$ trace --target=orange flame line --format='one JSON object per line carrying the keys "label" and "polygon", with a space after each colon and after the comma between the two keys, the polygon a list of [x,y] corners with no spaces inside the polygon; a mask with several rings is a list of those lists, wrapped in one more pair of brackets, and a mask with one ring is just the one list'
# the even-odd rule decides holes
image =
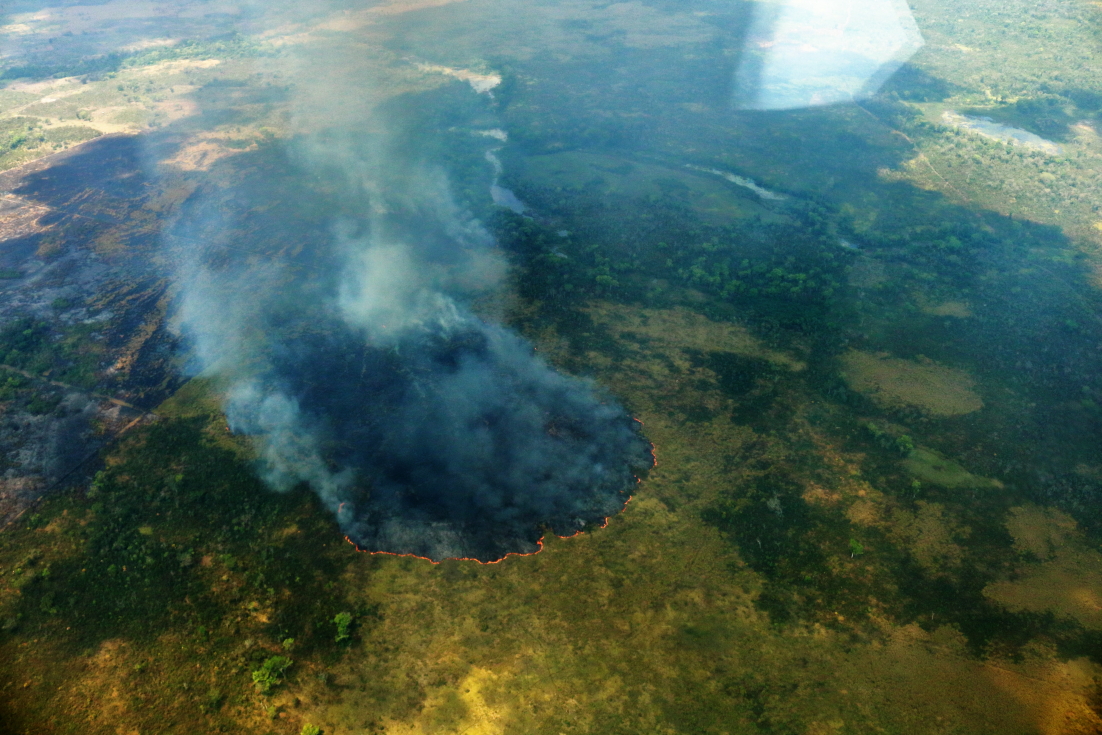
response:
{"label": "orange flame line", "polygon": [[[658,466],[658,461],[656,452],[657,450],[655,444],[651,442],[651,451],[650,451],[653,461],[652,469]],[[645,423],[640,419],[633,416],[633,420],[637,422],[642,426]],[[641,484],[641,479],[637,478],[637,482]]]}
{"label": "orange flame line", "polygon": [[[531,552],[509,552],[499,559],[487,561],[465,557],[446,557],[438,561],[412,553],[402,553],[383,551],[372,551],[362,548],[348,537],[343,538],[358,551],[372,555],[384,555],[402,557],[410,557],[427,561],[435,565],[451,560],[458,561],[471,561],[482,565],[497,564],[512,556],[533,556],[543,551],[545,535],[537,541],[538,550]],[[556,536],[561,539],[575,538],[585,532],[580,529],[569,536]],[[599,528],[606,528],[611,516],[604,519]],[[620,513],[634,497],[630,495],[625,501]]]}
{"label": "orange flame line", "polygon": [[[448,560],[461,561],[472,561],[482,565],[497,564],[512,556],[524,557],[533,556],[541,552],[544,547],[545,534],[537,542],[538,550],[531,552],[509,552],[499,559],[488,561],[464,557],[447,557],[438,561],[412,553],[403,553],[383,551],[372,551],[362,548],[347,536],[343,538],[359,552],[374,555],[383,555],[401,557],[409,557],[426,561],[436,565]],[[556,536],[561,539],[569,539],[581,535],[584,531],[580,529],[567,536]],[[657,466],[656,446],[651,442],[651,454],[654,461],[653,466]],[[629,495],[621,509],[616,515],[623,512],[634,497]],[[603,529],[607,526],[612,516],[607,516],[598,528]],[[636,477],[637,484],[642,482],[641,478]],[[643,422],[638,419],[633,419],[642,424]]]}

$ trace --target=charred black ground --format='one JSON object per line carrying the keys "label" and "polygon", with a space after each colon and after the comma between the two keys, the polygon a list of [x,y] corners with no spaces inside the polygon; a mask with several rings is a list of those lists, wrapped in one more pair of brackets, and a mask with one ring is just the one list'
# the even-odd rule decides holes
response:
{"label": "charred black ground", "polygon": [[[528,342],[510,330],[476,316],[467,305],[478,294],[502,287],[503,253],[479,221],[452,198],[447,178],[438,169],[402,158],[401,177],[365,165],[366,174],[337,168],[324,177],[313,177],[317,157],[295,164],[276,146],[252,155],[258,174],[194,193],[168,240],[200,244],[178,260],[179,313],[197,368],[219,375],[228,393],[226,412],[232,430],[258,439],[261,477],[277,491],[308,484],[336,516],[349,539],[366,551],[495,561],[511,553],[533,553],[546,533],[569,535],[597,525],[623,508],[641,472],[653,464],[650,446],[627,411],[594,382],[558,372],[537,356]],[[484,159],[486,143],[466,133],[457,149],[491,173]],[[370,152],[359,151],[356,160],[371,160]]]}
{"label": "charred black ground", "polygon": [[413,328],[391,345],[371,345],[360,332],[335,321],[276,350],[263,392],[287,395],[300,411],[294,428],[317,436],[319,453],[340,480],[338,517],[351,540],[364,550],[409,554],[435,559],[468,558],[491,562],[511,553],[533,553],[546,532],[569,535],[601,523],[622,508],[636,482],[635,474],[652,466],[650,447],[623,408],[588,382],[558,373],[534,356],[530,345],[515,335],[466,314],[449,323],[438,322]]}

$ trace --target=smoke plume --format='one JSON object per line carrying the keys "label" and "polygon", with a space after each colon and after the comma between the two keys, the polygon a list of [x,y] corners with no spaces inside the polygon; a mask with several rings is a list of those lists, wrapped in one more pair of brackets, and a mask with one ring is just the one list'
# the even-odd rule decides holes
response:
{"label": "smoke plume", "polygon": [[[625,411],[594,383],[554,371],[522,337],[475,314],[472,299],[502,286],[506,263],[485,227],[457,204],[443,169],[426,152],[433,128],[414,128],[402,115],[364,108],[360,116],[326,109],[315,83],[307,93],[309,112],[297,118],[298,134],[285,148],[288,185],[323,180],[333,204],[323,215],[296,218],[264,187],[239,185],[239,192],[195,196],[174,231],[179,238],[205,244],[179,260],[180,318],[201,369],[229,384],[225,409],[232,431],[254,436],[260,449],[259,472],[279,492],[307,483],[335,515],[348,538],[365,550],[487,561],[537,550],[543,533],[573,534],[621,510],[639,472],[652,464],[649,446]],[[340,57],[311,59],[311,79],[342,78],[326,69],[348,69]],[[370,87],[357,77],[356,88],[327,90],[343,102]],[[486,198],[495,172],[486,167]]]}

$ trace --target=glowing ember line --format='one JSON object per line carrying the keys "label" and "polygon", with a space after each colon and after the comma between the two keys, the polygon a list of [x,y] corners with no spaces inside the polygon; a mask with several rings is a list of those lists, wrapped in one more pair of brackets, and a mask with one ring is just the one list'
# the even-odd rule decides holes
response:
{"label": "glowing ember line", "polygon": [[[448,557],[439,561],[412,553],[402,553],[383,551],[372,551],[362,548],[345,535],[344,539],[358,551],[372,555],[384,555],[415,558],[429,562],[435,566],[445,561],[472,561],[482,565],[497,564],[512,556],[518,556],[523,557],[536,555],[543,550],[546,534],[537,541],[538,550],[531,552],[509,552],[499,559],[488,561],[465,557]],[[567,539],[576,537],[582,534],[584,530],[579,530],[567,536],[556,536],[561,539]],[[625,501],[623,506],[617,515],[624,511],[634,496],[629,496]],[[602,529],[608,526],[611,516],[605,518],[598,528]]]}
{"label": "glowing ember line", "polygon": [[[653,460],[652,469],[658,466],[658,463],[656,451],[656,447],[654,443],[650,443],[651,448],[650,453]],[[633,420],[637,422],[642,426],[645,425],[643,421],[637,417],[633,417]],[[637,483],[641,483],[641,479],[637,477]]]}
{"label": "glowing ember line", "polygon": [[[512,556],[524,557],[533,556],[541,552],[544,547],[545,534],[537,542],[537,550],[532,552],[509,552],[499,559],[488,561],[465,557],[447,557],[438,561],[430,558],[411,553],[403,553],[384,551],[373,551],[362,548],[347,536],[343,537],[356,551],[373,555],[382,555],[420,559],[436,565],[446,561],[471,561],[482,565],[497,564]],[[565,536],[554,535],[560,539],[567,539],[576,537],[584,533],[581,528],[572,534]],[[628,496],[617,515],[623,512],[635,496]],[[651,442],[651,454],[654,459],[654,467],[657,466],[656,446]],[[607,516],[597,528],[601,529],[606,528],[612,516]],[[642,479],[636,476],[637,484],[642,482]],[[633,419],[642,424],[638,419]]]}

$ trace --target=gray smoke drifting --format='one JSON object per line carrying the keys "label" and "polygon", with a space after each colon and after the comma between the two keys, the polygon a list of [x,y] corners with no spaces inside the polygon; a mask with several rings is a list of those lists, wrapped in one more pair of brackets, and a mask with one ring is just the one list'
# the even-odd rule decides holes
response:
{"label": "gray smoke drifting", "polygon": [[[433,128],[411,126],[403,113],[347,104],[349,95],[371,95],[363,83],[342,90],[333,79],[350,79],[345,57],[334,55],[305,62],[311,79],[331,80],[324,91],[313,84],[300,102],[299,135],[277,157],[284,181],[242,182],[194,197],[173,234],[206,245],[181,262],[180,318],[201,369],[230,385],[225,410],[233,431],[255,436],[261,451],[260,473],[272,488],[283,491],[308,483],[337,518],[348,538],[365,550],[487,561],[536,550],[545,531],[568,536],[621,510],[641,470],[651,467],[650,447],[624,410],[593,383],[556,372],[521,337],[476,315],[467,304],[501,283],[506,264],[488,232],[456,203],[443,170],[425,154]],[[322,181],[330,195],[322,212],[307,208],[306,183]],[[343,101],[341,111],[324,107],[326,97]]]}

